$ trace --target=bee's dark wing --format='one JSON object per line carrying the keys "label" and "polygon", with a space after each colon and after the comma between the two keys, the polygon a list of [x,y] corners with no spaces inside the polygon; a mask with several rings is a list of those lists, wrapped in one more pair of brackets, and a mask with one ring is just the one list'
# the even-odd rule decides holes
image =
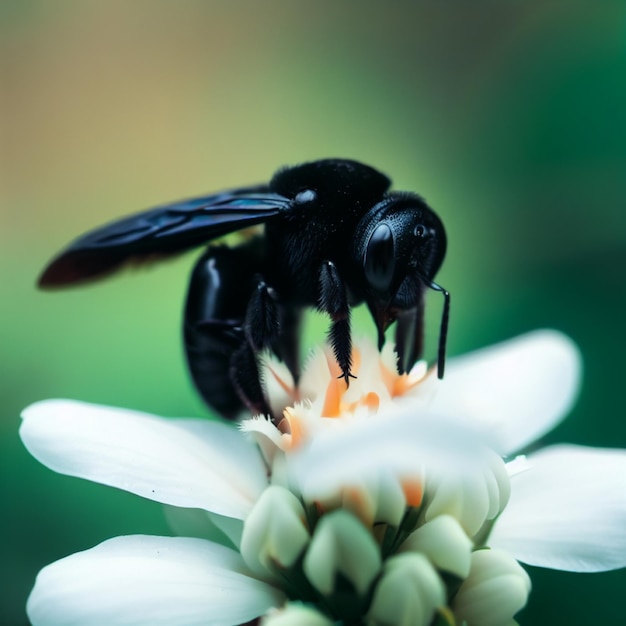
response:
{"label": "bee's dark wing", "polygon": [[243,228],[265,222],[290,208],[290,202],[285,196],[269,192],[266,187],[252,187],[160,206],[117,221],[85,234],[74,242],[48,265],[39,279],[39,287],[55,287],[91,281],[111,273],[127,262],[174,254]]}

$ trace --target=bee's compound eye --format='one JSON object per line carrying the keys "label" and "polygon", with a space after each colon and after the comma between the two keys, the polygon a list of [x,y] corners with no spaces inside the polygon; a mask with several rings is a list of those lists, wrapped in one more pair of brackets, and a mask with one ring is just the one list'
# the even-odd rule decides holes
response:
{"label": "bee's compound eye", "polygon": [[315,191],[311,189],[304,189],[297,194],[294,199],[295,203],[300,204],[310,203],[316,201],[317,195]]}
{"label": "bee's compound eye", "polygon": [[364,262],[364,269],[366,278],[370,286],[379,292],[386,292],[390,287],[394,273],[395,265],[395,250],[392,232],[389,226],[383,223],[377,226],[370,237],[367,245]]}

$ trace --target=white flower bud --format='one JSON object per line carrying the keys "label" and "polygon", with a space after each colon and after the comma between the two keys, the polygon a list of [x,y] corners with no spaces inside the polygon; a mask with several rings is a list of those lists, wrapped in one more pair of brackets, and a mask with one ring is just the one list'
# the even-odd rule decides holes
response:
{"label": "white flower bud", "polygon": [[385,564],[383,575],[376,587],[368,617],[374,625],[387,626],[392,624],[396,626],[426,626],[431,623],[436,609],[445,605],[446,601],[445,585],[430,562],[422,553],[405,553],[390,558]]}
{"label": "white flower bud", "polygon": [[244,522],[240,551],[248,566],[254,571],[260,574],[274,573],[277,568],[288,568],[292,566],[310,540],[309,534],[305,523],[305,512],[299,500],[287,490],[278,486],[269,486],[263,493]]}
{"label": "white flower bud", "polygon": [[504,551],[489,549],[475,551],[472,555],[470,574],[461,586],[451,606],[460,623],[464,620],[473,626],[500,626],[512,623],[513,616],[525,606],[531,585],[529,576],[514,558]]}
{"label": "white flower bud", "polygon": [[303,569],[310,582],[323,594],[330,594],[334,591],[336,575],[340,573],[351,581],[358,593],[364,595],[381,568],[381,559],[378,547],[370,533],[355,516],[344,510],[338,510],[321,517],[303,562]]}
{"label": "white flower bud", "polygon": [[[375,522],[384,522],[396,527],[400,525],[408,504],[404,486],[398,478],[390,473],[381,471],[379,475],[377,506],[375,517]],[[414,482],[417,484],[419,482],[417,478]]]}
{"label": "white flower bud", "polygon": [[401,552],[412,551],[424,554],[437,569],[453,574],[464,580],[469,574],[473,544],[459,524],[452,516],[442,515],[423,525],[410,535],[400,548]]}
{"label": "white flower bud", "polygon": [[468,536],[474,537],[488,520],[492,520],[502,511],[508,500],[510,489],[510,484],[504,461],[491,452],[486,458],[487,463],[477,463],[471,472],[465,467],[465,474],[432,473],[427,477],[426,488],[428,493],[425,518],[427,521],[441,515],[447,514],[458,520]]}
{"label": "white flower bud", "polygon": [[324,615],[312,607],[297,603],[289,603],[283,608],[274,610],[262,617],[260,622],[260,626],[333,626],[334,622]]}
{"label": "white flower bud", "polygon": [[381,470],[375,474],[360,477],[359,481],[353,480],[347,485],[326,494],[308,494],[307,500],[313,500],[320,505],[323,510],[330,511],[340,508],[346,509],[358,517],[365,526],[371,526],[375,523],[384,523],[394,526],[399,526],[406,510],[407,500],[401,481],[395,475]]}

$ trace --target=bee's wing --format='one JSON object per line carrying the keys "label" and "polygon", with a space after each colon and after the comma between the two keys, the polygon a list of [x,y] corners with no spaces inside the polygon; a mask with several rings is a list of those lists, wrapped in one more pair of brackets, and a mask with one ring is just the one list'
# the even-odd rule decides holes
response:
{"label": "bee's wing", "polygon": [[119,220],[85,234],[75,241],[46,267],[39,280],[39,287],[58,287],[90,281],[114,272],[127,262],[155,258],[178,253],[240,229],[265,222],[289,209],[291,203],[285,196],[269,192],[266,187],[252,187],[183,201],[153,208]]}

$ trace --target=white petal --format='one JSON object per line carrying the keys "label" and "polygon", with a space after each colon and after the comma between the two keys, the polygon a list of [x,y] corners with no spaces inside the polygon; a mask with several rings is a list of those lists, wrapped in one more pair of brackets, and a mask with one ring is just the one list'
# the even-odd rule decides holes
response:
{"label": "white petal", "polygon": [[243,527],[243,521],[232,518],[224,518],[211,513],[203,509],[198,509],[186,508],[164,505],[164,511],[167,523],[176,536],[203,538],[225,546],[237,548],[238,544],[230,538],[227,533],[223,531],[214,519],[225,520],[231,520]]}
{"label": "white petal", "polygon": [[34,626],[81,626],[85,624],[113,626],[165,625],[169,626],[214,625],[228,626],[250,620],[283,603],[282,594],[267,584],[248,576],[239,554],[227,548],[201,539],[140,536],[112,538],[90,550],[72,555],[48,566],[40,572],[28,602],[27,611]]}
{"label": "white petal", "polygon": [[243,436],[257,444],[268,466],[271,466],[276,456],[283,448],[282,434],[274,424],[262,416],[256,416],[249,419],[245,419],[240,422],[239,428]]}
{"label": "white petal", "polygon": [[496,524],[488,544],[507,550],[519,560],[532,565],[579,572],[605,571],[626,566],[626,450],[598,449],[567,445],[549,447],[527,458],[529,469],[513,476],[511,480],[511,500]]}
{"label": "white petal", "polygon": [[469,418],[482,425],[497,439],[499,452],[504,455],[510,454],[534,441],[553,428],[569,411],[575,399],[581,377],[581,359],[578,349],[571,340],[556,331],[540,330],[500,344],[459,357],[451,359],[430,408],[435,411]]}
{"label": "white petal", "polygon": [[224,516],[211,512],[208,513],[211,522],[228,538],[231,544],[237,548],[240,546],[243,529],[243,520],[241,519]]}
{"label": "white petal", "polygon": [[337,420],[336,427],[320,432],[305,445],[287,455],[290,477],[296,481],[306,501],[331,498],[345,486],[360,485],[365,481],[376,481],[382,469],[386,473],[395,473],[400,479],[421,477],[425,468],[429,475],[455,478],[462,475],[469,481],[471,475],[484,476],[485,467],[489,468],[495,453],[485,448],[480,436],[460,423],[424,413],[417,413],[405,407],[395,413],[383,412],[367,418],[355,420]]}
{"label": "white petal", "polygon": [[229,517],[244,518],[266,485],[266,469],[255,447],[233,428],[226,424],[201,420],[168,420],[129,410],[112,408],[65,400],[49,400],[34,404],[24,410],[20,435],[29,452],[41,462],[57,472],[120,488],[144,497],[171,505],[206,509]]}

